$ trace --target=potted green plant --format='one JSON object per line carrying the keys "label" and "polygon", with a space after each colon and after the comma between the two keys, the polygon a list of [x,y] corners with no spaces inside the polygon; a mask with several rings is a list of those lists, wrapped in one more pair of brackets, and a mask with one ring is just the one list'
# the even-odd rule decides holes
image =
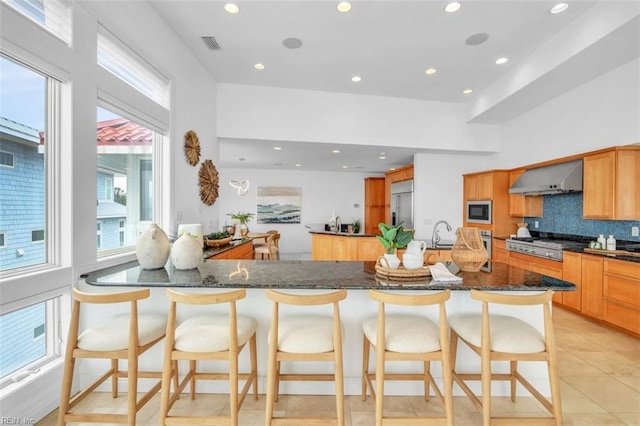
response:
{"label": "potted green plant", "polygon": [[357,234],[358,233],[360,232],[361,226],[361,220],[359,219],[353,218],[352,227],[352,232]]}
{"label": "potted green plant", "polygon": [[404,230],[403,223],[393,226],[383,223],[379,223],[378,227],[382,234],[375,237],[383,244],[386,252],[384,256],[386,259],[389,268],[394,269],[398,268],[400,264],[400,259],[398,258],[396,253],[398,248],[404,248],[413,239],[413,233]]}
{"label": "potted green plant", "polygon": [[243,237],[247,235],[249,230],[247,223],[256,215],[254,213],[244,212],[239,212],[237,213],[228,214],[231,218],[238,221],[240,225],[240,233]]}

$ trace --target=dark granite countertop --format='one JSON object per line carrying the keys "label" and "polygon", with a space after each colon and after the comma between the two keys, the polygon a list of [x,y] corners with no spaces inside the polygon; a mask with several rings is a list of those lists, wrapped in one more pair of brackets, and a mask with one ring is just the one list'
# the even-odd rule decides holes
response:
{"label": "dark granite countertop", "polygon": [[627,255],[619,253],[612,253],[605,250],[599,250],[598,252],[590,251],[586,251],[582,248],[573,248],[569,247],[562,250],[566,251],[578,253],[587,255],[602,256],[619,260],[627,261],[631,262],[640,263],[640,256]]}
{"label": "dark granite countertop", "polygon": [[344,237],[374,237],[377,235],[381,235],[379,234],[375,234],[355,233],[341,232],[321,231],[309,231],[310,234],[318,234],[335,236]]}
{"label": "dark granite countertop", "polygon": [[162,269],[152,270],[142,270],[136,261],[94,272],[85,277],[88,284],[102,286],[224,288],[257,288],[304,289],[346,289],[355,290],[380,289],[437,290],[441,289],[462,290],[476,289],[480,290],[533,291],[551,289],[557,291],[572,291],[577,289],[574,284],[501,263],[491,263],[491,272],[461,272],[454,263],[446,264],[451,272],[463,278],[462,283],[444,283],[432,282],[431,277],[400,282],[381,279],[376,276],[375,262],[345,261],[285,261],[237,260],[211,260],[201,263],[198,268],[190,270],[176,270],[169,264]]}

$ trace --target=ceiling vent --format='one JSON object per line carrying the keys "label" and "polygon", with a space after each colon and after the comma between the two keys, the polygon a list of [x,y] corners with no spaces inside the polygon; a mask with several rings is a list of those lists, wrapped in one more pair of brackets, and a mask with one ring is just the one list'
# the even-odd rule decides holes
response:
{"label": "ceiling vent", "polygon": [[208,48],[209,50],[216,51],[221,50],[220,46],[213,36],[201,36],[202,39]]}

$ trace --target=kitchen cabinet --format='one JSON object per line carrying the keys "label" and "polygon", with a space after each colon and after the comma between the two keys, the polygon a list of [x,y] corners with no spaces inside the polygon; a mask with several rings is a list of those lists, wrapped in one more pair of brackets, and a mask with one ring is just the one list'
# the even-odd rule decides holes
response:
{"label": "kitchen cabinet", "polygon": [[312,233],[312,260],[325,261],[374,261],[384,254],[385,251],[383,245],[373,236],[364,236],[360,237],[356,236],[324,234],[318,233]]}
{"label": "kitchen cabinet", "polygon": [[607,322],[636,334],[640,334],[640,264],[636,263],[612,259],[604,259],[603,294],[603,319]]}
{"label": "kitchen cabinet", "polygon": [[254,249],[252,241],[249,241],[223,250],[207,258],[209,260],[236,259],[244,259],[249,260],[254,259]]}
{"label": "kitchen cabinet", "polygon": [[492,238],[492,261],[496,262],[509,263],[509,252],[506,248],[506,241],[503,239]]}
{"label": "kitchen cabinet", "polygon": [[584,156],[583,175],[583,217],[589,219],[632,220],[640,220],[640,147],[632,147],[617,147],[607,151],[591,154]]}
{"label": "kitchen cabinet", "polygon": [[385,177],[371,177],[364,180],[365,185],[364,204],[364,227],[363,232],[366,234],[379,234],[378,224],[385,221]]}
{"label": "kitchen cabinet", "polygon": [[434,259],[431,255],[435,255],[435,262],[452,262],[451,254],[451,250],[427,249],[424,254],[425,263],[429,263],[430,264],[434,263]]}
{"label": "kitchen cabinet", "polygon": [[566,307],[576,311],[581,311],[582,293],[582,255],[583,254],[565,251],[563,254],[562,271],[562,279],[577,285],[577,290],[569,292],[557,292],[554,296],[554,301]]}
{"label": "kitchen cabinet", "polygon": [[[384,222],[390,224],[391,222],[391,186],[393,183],[412,180],[414,176],[414,169],[413,165],[407,165],[385,173],[385,190],[384,195],[385,199],[384,214]],[[378,234],[378,231],[374,232]]]}
{"label": "kitchen cabinet", "polygon": [[[527,196],[515,194],[509,194],[509,216],[521,218],[524,217],[543,217],[543,196]],[[525,169],[511,170],[509,176],[509,187],[524,173]]]}
{"label": "kitchen cabinet", "polygon": [[588,316],[597,319],[603,319],[603,257],[598,255],[582,255],[581,264],[582,294],[581,312]]}
{"label": "kitchen cabinet", "polygon": [[484,172],[475,174],[465,175],[464,182],[464,186],[465,200],[471,201],[474,200],[492,200],[494,195],[493,186],[493,172]]}

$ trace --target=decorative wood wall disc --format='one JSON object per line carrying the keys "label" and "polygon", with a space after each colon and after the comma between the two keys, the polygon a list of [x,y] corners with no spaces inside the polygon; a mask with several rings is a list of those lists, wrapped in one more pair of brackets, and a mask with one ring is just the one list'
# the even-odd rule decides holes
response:
{"label": "decorative wood wall disc", "polygon": [[200,197],[203,203],[210,205],[214,204],[214,203],[218,197],[219,183],[219,179],[218,172],[211,160],[206,160],[202,163],[199,172]]}
{"label": "decorative wood wall disc", "polygon": [[185,142],[184,144],[187,161],[190,165],[195,166],[198,164],[200,158],[201,150],[198,136],[195,131],[189,130],[185,135]]}

